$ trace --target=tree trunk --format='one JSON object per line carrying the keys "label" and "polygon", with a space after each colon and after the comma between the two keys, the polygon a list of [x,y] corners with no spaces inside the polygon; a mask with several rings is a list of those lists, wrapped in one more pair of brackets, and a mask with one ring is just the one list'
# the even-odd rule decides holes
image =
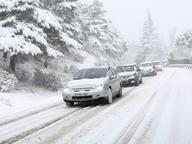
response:
{"label": "tree trunk", "polygon": [[16,60],[16,55],[12,55],[14,56],[11,56],[10,61],[10,68],[13,73],[15,72]]}

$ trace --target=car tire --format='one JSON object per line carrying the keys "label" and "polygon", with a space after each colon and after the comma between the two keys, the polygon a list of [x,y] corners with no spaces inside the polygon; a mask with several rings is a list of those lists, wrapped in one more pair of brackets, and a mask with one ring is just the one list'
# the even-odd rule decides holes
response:
{"label": "car tire", "polygon": [[143,82],[143,79],[141,77],[140,84],[144,83]]}
{"label": "car tire", "polygon": [[122,97],[122,86],[120,86],[120,89],[118,93],[117,97]]}
{"label": "car tire", "polygon": [[135,86],[138,86],[139,85],[139,81],[138,78],[135,82]]}
{"label": "car tire", "polygon": [[107,104],[111,104],[113,102],[113,98],[112,91],[109,87],[108,96],[106,99]]}
{"label": "car tire", "polygon": [[66,105],[70,107],[72,107],[74,104],[74,102],[69,101],[65,101]]}

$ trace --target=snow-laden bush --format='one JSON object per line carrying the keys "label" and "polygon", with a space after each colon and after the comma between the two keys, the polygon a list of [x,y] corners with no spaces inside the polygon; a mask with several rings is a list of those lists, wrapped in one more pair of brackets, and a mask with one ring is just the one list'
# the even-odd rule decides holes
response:
{"label": "snow-laden bush", "polygon": [[24,70],[20,69],[19,72],[18,70],[16,74],[15,74],[18,80],[22,82],[26,82],[32,79],[33,78],[33,74],[31,72]]}
{"label": "snow-laden bush", "polygon": [[69,71],[73,74],[78,71],[78,68],[72,64],[69,69]]}
{"label": "snow-laden bush", "polygon": [[54,73],[45,73],[38,69],[36,69],[36,71],[34,73],[34,81],[35,85],[51,90],[55,91],[59,90],[62,86],[61,79]]}
{"label": "snow-laden bush", "polygon": [[9,74],[9,73],[5,71],[0,68],[0,92],[6,92],[12,89],[16,86],[17,80],[17,79],[14,74]]}
{"label": "snow-laden bush", "polygon": [[69,73],[69,69],[67,65],[64,65],[64,71],[65,73]]}

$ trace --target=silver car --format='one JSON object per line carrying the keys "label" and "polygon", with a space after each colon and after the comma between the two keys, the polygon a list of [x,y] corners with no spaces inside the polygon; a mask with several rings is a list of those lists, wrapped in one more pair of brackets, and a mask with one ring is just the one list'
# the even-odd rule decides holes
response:
{"label": "silver car", "polygon": [[64,102],[69,106],[73,106],[75,102],[79,102],[92,101],[96,100],[100,98],[104,99],[109,104],[111,104],[113,100],[113,96],[117,95],[118,97],[122,96],[122,92],[121,81],[120,77],[113,68],[109,67],[96,67],[92,68],[88,68],[79,70],[78,72],[74,74],[73,79],[67,83],[67,87],[64,89],[62,94]]}
{"label": "silver car", "polygon": [[143,76],[153,76],[157,75],[157,72],[155,66],[153,66],[152,62],[144,62],[140,64],[140,68],[143,74]]}

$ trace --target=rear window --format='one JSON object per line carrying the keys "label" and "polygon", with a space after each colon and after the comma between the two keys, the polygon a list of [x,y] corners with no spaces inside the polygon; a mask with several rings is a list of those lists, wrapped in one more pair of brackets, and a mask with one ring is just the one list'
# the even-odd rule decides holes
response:
{"label": "rear window", "polygon": [[129,72],[134,71],[136,66],[132,65],[130,66],[118,66],[116,69],[116,70],[118,73],[123,72]]}
{"label": "rear window", "polygon": [[153,66],[152,65],[152,63],[144,63],[140,65],[143,67]]}
{"label": "rear window", "polygon": [[107,70],[104,68],[93,68],[89,69],[79,70],[73,77],[74,80],[87,79],[93,79],[106,77],[107,74]]}
{"label": "rear window", "polygon": [[153,62],[153,65],[160,65],[160,62]]}

